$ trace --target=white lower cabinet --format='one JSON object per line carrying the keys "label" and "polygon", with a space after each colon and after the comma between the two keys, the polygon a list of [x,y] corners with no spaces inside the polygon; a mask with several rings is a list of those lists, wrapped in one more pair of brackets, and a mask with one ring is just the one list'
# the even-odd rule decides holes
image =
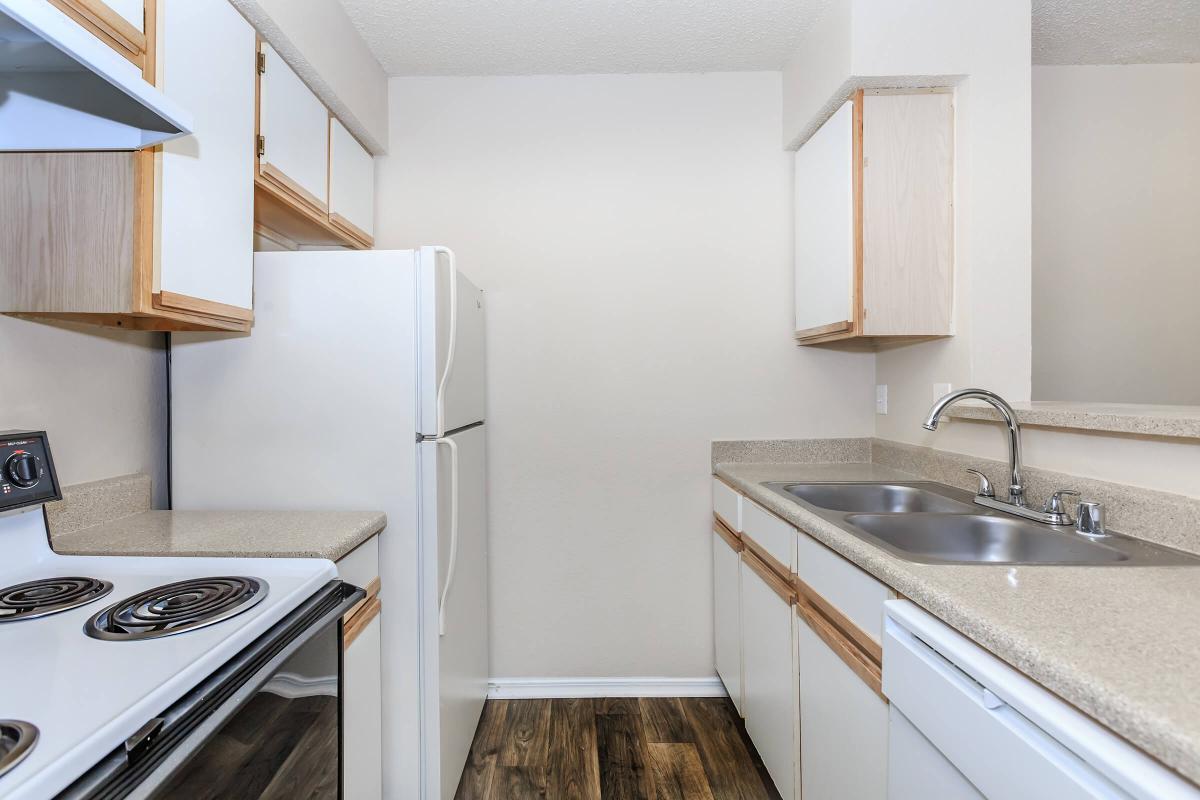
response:
{"label": "white lower cabinet", "polygon": [[808,800],[851,798],[858,800],[882,800],[887,797],[888,745],[888,706],[814,631],[806,621],[797,618],[796,659],[799,676],[801,795]]}
{"label": "white lower cabinet", "polygon": [[743,715],[742,669],[740,548],[736,548],[715,530],[712,534],[713,566],[715,668],[738,712]]}
{"label": "white lower cabinet", "polygon": [[356,800],[376,800],[382,797],[382,757],[381,736],[382,726],[380,620],[377,615],[357,636],[344,653],[343,662],[344,689],[343,706],[343,763],[344,797]]}
{"label": "white lower cabinet", "polygon": [[762,573],[766,566],[756,567],[753,555],[748,550],[743,552],[741,570],[743,679],[743,710],[747,731],[771,777],[784,800],[796,800],[797,727],[798,689],[793,655],[795,651],[793,639],[795,622],[792,602],[784,598]]}

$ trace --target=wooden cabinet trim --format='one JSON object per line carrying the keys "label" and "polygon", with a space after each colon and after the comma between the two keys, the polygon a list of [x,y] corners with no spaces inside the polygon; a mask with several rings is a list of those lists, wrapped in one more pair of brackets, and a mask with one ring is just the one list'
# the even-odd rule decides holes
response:
{"label": "wooden cabinet trim", "polygon": [[348,622],[374,598],[378,596],[381,588],[381,582],[380,577],[376,576],[368,584],[365,588],[366,593],[365,597],[343,614],[343,620]]}
{"label": "wooden cabinet trim", "polygon": [[866,657],[877,665],[882,665],[882,646],[835,607],[797,576],[794,581],[800,604],[806,605],[824,617],[826,621],[857,647]]}
{"label": "wooden cabinet trim", "polygon": [[799,341],[804,341],[831,336],[835,334],[852,335],[854,327],[853,321],[848,320],[795,331],[794,338]]}
{"label": "wooden cabinet trim", "polygon": [[343,623],[343,651],[349,648],[363,631],[381,613],[381,600],[377,597],[373,597],[366,601],[353,617]]}
{"label": "wooden cabinet trim", "polygon": [[794,576],[789,566],[782,563],[761,545],[743,533],[741,538],[745,548],[751,552],[781,580],[791,583]]}
{"label": "wooden cabinet trim", "polygon": [[713,522],[713,532],[719,535],[735,552],[740,553],[746,548],[740,536],[727,527],[718,517],[714,515]]}
{"label": "wooden cabinet trim", "polygon": [[167,291],[161,291],[153,295],[154,308],[166,308],[206,316],[248,322],[253,320],[253,310]]}
{"label": "wooden cabinet trim", "polygon": [[864,91],[860,89],[853,94],[852,139],[853,193],[853,254],[852,301],[853,323],[852,328],[854,335],[862,335],[865,315],[863,286],[864,266],[864,162],[863,129]]}
{"label": "wooden cabinet trim", "polygon": [[807,603],[801,602],[796,605],[796,614],[821,640],[877,695],[887,703],[887,699],[882,690],[882,666],[870,660],[857,645],[826,620],[824,616]]}
{"label": "wooden cabinet trim", "polygon": [[796,601],[796,594],[791,582],[781,577],[765,562],[750,549],[742,550],[741,557],[742,561],[776,594],[789,605],[794,605]]}
{"label": "wooden cabinet trim", "polygon": [[355,241],[356,244],[363,249],[370,249],[373,245],[373,237],[368,234],[360,228],[352,223],[342,215],[332,211],[329,215],[329,221],[330,225]]}
{"label": "wooden cabinet trim", "polygon": [[293,203],[304,205],[323,216],[328,214],[328,204],[305,189],[268,161],[260,160],[259,167],[259,176],[265,181],[273,185],[276,190]]}
{"label": "wooden cabinet trim", "polygon": [[[146,67],[148,36],[99,0],[50,0],[50,3],[122,56],[144,71]],[[150,10],[146,10],[145,17],[149,18]]]}

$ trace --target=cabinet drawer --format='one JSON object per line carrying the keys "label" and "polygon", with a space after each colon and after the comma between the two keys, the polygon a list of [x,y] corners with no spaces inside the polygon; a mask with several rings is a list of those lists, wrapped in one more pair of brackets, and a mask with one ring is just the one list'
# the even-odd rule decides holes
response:
{"label": "cabinet drawer", "polygon": [[798,533],[792,526],[763,509],[748,499],[742,498],[742,531],[751,542],[747,542],[747,546],[754,550],[760,556],[767,555],[776,562],[772,566],[785,572],[795,572],[795,543]]}
{"label": "cabinet drawer", "polygon": [[712,477],[712,505],[714,514],[722,520],[728,528],[736,532],[742,532],[742,507],[743,499],[737,492],[718,478]]}
{"label": "cabinet drawer", "polygon": [[797,558],[796,572],[802,584],[819,596],[818,601],[824,601],[869,637],[874,644],[867,649],[877,653],[883,634],[883,603],[892,597],[889,588],[806,534],[800,533],[796,536]]}

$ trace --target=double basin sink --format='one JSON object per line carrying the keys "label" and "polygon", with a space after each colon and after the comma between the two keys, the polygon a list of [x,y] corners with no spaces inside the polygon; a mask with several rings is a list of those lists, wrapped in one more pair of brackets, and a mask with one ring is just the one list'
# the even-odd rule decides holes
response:
{"label": "double basin sink", "polygon": [[878,483],[812,483],[770,482],[763,485],[852,534],[908,561],[933,564],[1086,565],[1200,565],[1197,557],[1117,534],[1094,538],[1075,532],[1073,528],[1035,523],[973,504],[970,494],[939,483],[921,481]]}

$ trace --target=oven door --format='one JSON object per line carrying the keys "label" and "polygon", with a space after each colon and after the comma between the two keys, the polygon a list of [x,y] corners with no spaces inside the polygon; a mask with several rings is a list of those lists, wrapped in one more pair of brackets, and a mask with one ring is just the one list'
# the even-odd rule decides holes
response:
{"label": "oven door", "polygon": [[299,797],[328,800],[342,797],[342,630],[341,615],[365,595],[361,589],[334,580],[306,602],[143,729],[58,797],[103,800],[122,798],[173,798],[237,800]]}

